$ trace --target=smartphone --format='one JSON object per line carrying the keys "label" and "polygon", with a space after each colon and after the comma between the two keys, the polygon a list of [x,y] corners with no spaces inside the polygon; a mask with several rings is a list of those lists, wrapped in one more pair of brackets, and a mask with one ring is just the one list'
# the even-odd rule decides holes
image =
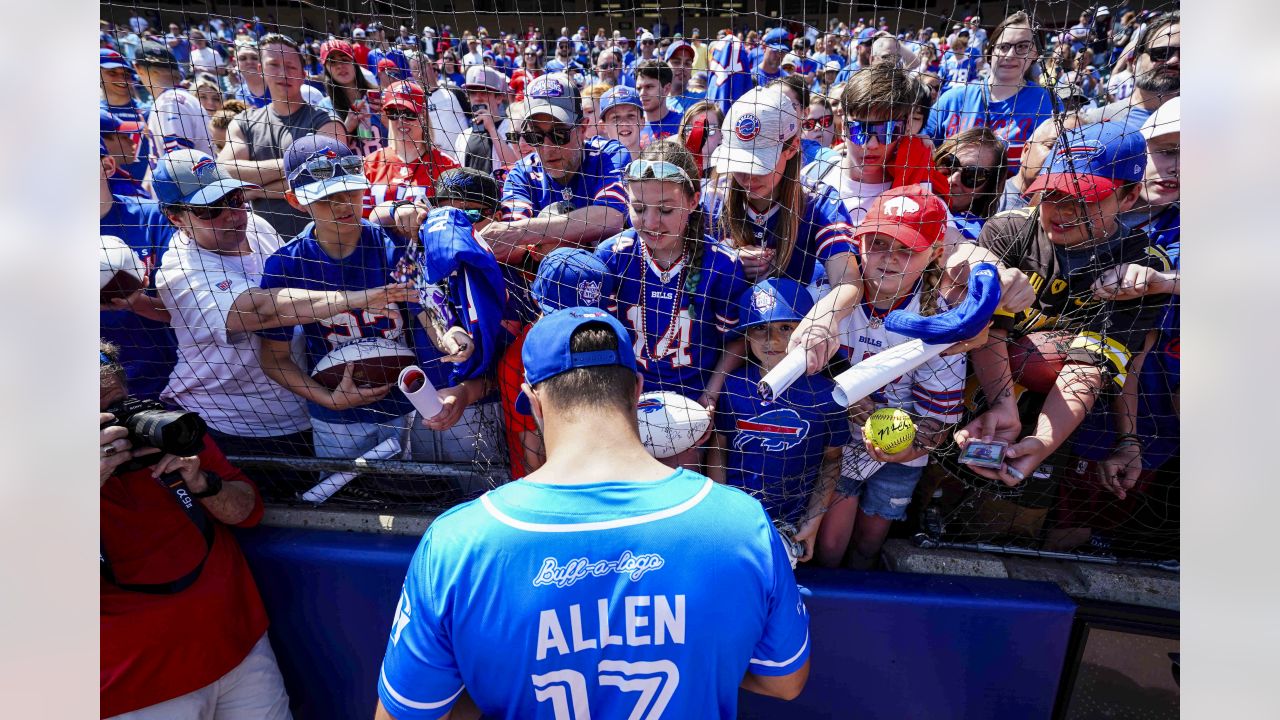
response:
{"label": "smartphone", "polygon": [[481,103],[472,106],[472,122],[476,125],[481,125],[482,123],[479,119],[478,115],[483,112],[487,113],[489,109],[487,104]]}
{"label": "smartphone", "polygon": [[959,459],[959,463],[980,467],[999,469],[1003,466],[1005,454],[1007,449],[1007,443],[1000,441],[987,442],[974,440],[969,443]]}

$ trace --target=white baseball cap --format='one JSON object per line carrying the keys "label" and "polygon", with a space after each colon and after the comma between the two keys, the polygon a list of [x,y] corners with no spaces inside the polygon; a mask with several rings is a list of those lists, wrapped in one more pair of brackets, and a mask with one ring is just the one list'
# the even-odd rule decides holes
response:
{"label": "white baseball cap", "polygon": [[718,173],[740,172],[756,176],[772,172],[786,143],[796,136],[799,126],[799,113],[794,103],[777,87],[756,87],[744,94],[731,107],[722,124],[722,140],[712,157]]}
{"label": "white baseball cap", "polygon": [[780,65],[781,67],[785,67],[789,66],[794,67],[799,64],[799,57],[792,53],[787,53],[784,57]]}
{"label": "white baseball cap", "polygon": [[1140,131],[1144,139],[1148,141],[1169,134],[1180,133],[1180,97],[1176,97],[1167,101],[1148,117],[1141,127]]}

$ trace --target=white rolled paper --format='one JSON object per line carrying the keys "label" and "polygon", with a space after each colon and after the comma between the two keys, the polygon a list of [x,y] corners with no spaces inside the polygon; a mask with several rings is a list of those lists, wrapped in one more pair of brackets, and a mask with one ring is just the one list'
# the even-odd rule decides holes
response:
{"label": "white rolled paper", "polygon": [[805,374],[807,367],[806,350],[802,347],[797,347],[791,351],[771,370],[762,378],[758,385],[758,391],[762,399],[766,401],[772,401],[779,396],[797,380]]}
{"label": "white rolled paper", "polygon": [[400,390],[411,402],[422,418],[427,419],[434,418],[442,412],[443,408],[436,389],[422,369],[415,365],[402,370],[397,381],[397,385]]}
{"label": "white rolled paper", "polygon": [[[315,486],[301,496],[304,501],[315,503],[322,503],[355,478],[358,473],[349,471],[345,471],[331,474],[325,477]],[[401,451],[401,444],[399,438],[394,436],[389,438],[360,456],[360,460],[385,460],[395,458]]]}
{"label": "white rolled paper", "polygon": [[898,377],[911,371],[945,351],[951,344],[927,344],[917,338],[859,362],[835,378],[836,386],[832,394],[834,400],[842,406],[847,407],[869,395]]}

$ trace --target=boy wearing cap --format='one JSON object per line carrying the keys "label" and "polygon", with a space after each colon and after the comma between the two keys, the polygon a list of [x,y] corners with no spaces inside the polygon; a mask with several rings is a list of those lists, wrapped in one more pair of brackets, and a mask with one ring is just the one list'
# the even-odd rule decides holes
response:
{"label": "boy wearing cap", "polygon": [[154,41],[145,41],[134,63],[140,81],[153,99],[148,112],[147,128],[152,162],[160,155],[179,148],[193,149],[213,156],[214,150],[208,125],[209,117],[194,95],[180,87],[182,75],[178,62],[169,48]]}
{"label": "boy wearing cap", "polygon": [[[142,123],[123,122],[103,108],[100,112],[100,140],[107,152],[115,161],[117,169],[114,176],[110,180],[112,194],[137,197],[150,197],[150,192],[143,187],[142,180],[147,170],[146,160],[137,161],[137,147],[135,139],[141,136]],[[126,168],[130,167],[144,175],[135,176]]]}
{"label": "boy wearing cap", "polygon": [[[624,228],[627,198],[620,179],[631,155],[619,142],[598,137],[586,140],[577,87],[562,74],[548,74],[535,79],[526,89],[527,113],[522,135],[535,152],[521,159],[506,177],[503,192],[503,220],[488,227],[484,234],[500,263],[519,263],[532,253],[534,258],[562,244],[582,246],[592,245]],[[553,206],[568,213],[542,214]]]}
{"label": "boy wearing cap", "polygon": [[806,563],[814,554],[819,527],[832,498],[841,466],[842,448],[851,439],[846,411],[832,399],[833,381],[822,375],[803,376],[772,403],[762,400],[758,388],[761,379],[784,358],[791,333],[815,303],[807,287],[785,278],[770,278],[746,290],[737,301],[739,322],[734,332],[746,336],[748,351],[747,363],[727,375],[714,415],[716,429],[706,460],[708,475],[717,481],[739,488],[758,498],[774,521],[791,527],[791,539],[804,545],[804,554],[797,559]]}
{"label": "boy wearing cap", "polygon": [[[998,214],[986,223],[976,246],[964,246],[955,254],[971,263],[1000,260],[1026,274],[1036,294],[1030,308],[1015,315],[998,315],[987,345],[973,352],[974,369],[990,408],[955,435],[962,448],[972,439],[994,438],[1010,443],[1005,466],[998,471],[973,468],[976,472],[1014,487],[1027,478],[1066,441],[1099,397],[1115,398],[1124,383],[1133,358],[1141,351],[1148,331],[1157,328],[1164,305],[1136,300],[1106,300],[1095,297],[1095,281],[1111,267],[1126,265],[1168,270],[1169,258],[1142,231],[1124,227],[1119,217],[1135,205],[1147,160],[1145,141],[1139,134],[1126,132],[1121,123],[1100,123],[1065,132],[1056,140],[1048,166],[1026,191],[1041,194],[1039,206]],[[1063,330],[1070,334],[1061,341],[1065,362],[1054,386],[1048,390],[1032,424],[1032,433],[1024,437],[1011,385],[1019,379],[1011,369],[1007,344],[1041,330]]]}
{"label": "boy wearing cap", "polygon": [[[382,307],[364,307],[302,325],[306,348],[305,369],[293,360],[290,344],[293,328],[260,330],[260,362],[270,378],[307,400],[312,420],[316,453],[320,457],[355,458],[386,439],[401,436],[413,407],[401,394],[389,395],[392,385],[357,389],[349,376],[335,390],[327,389],[310,376],[310,371],[323,356],[347,343],[370,338],[383,338],[411,345],[426,375],[440,391],[449,427],[464,418],[463,411],[484,393],[483,379],[470,380],[451,386],[451,363],[465,360],[456,354],[447,359],[436,349],[419,316],[408,334],[401,306],[393,301]],[[381,228],[360,219],[361,203],[369,184],[361,173],[361,161],[344,143],[328,135],[316,134],[299,139],[286,151],[285,166],[290,188],[287,200],[314,219],[304,231],[265,262],[260,287],[331,291],[361,291],[387,286],[405,256],[405,249]],[[475,460],[475,450],[461,452],[465,439],[458,436],[443,460]],[[428,436],[414,448],[429,448],[435,441]]]}
{"label": "boy wearing cap", "polygon": [[598,102],[598,110],[604,137],[614,140],[623,145],[632,157],[638,156],[642,146],[643,130],[645,126],[644,111],[641,99],[637,91],[625,85],[617,85],[603,93]]}
{"label": "boy wearing cap", "polygon": [[[541,263],[530,289],[530,294],[542,317],[567,307],[601,307],[612,294],[612,279],[605,264],[589,251],[573,248],[559,248],[547,254]],[[545,452],[539,428],[530,415],[516,411],[515,403],[525,376],[521,352],[526,338],[533,325],[528,323],[506,350],[499,365],[498,374],[510,461],[511,479],[520,479],[537,469],[545,462]]]}
{"label": "boy wearing cap", "polygon": [[495,175],[500,181],[505,178],[506,170],[515,164],[519,159],[517,152],[507,143],[506,138],[512,127],[506,115],[508,99],[507,91],[509,86],[507,78],[493,67],[473,67],[467,70],[465,86],[471,108],[471,125],[457,138],[455,148],[462,165]]}
{"label": "boy wearing cap", "polygon": [[401,81],[390,86],[382,96],[382,114],[389,138],[388,146],[364,157],[363,172],[370,185],[364,204],[364,217],[372,219],[376,208],[388,209],[391,204],[403,201],[418,201],[432,197],[436,180],[446,171],[457,167],[456,163],[430,142],[433,128],[428,114],[425,93],[416,83]]}
{"label": "boy wearing cap", "polygon": [[682,113],[668,108],[668,101],[672,80],[672,70],[665,62],[654,60],[646,60],[637,64],[635,71],[635,86],[644,114],[645,123],[640,133],[640,143],[642,147],[656,140],[661,140],[678,134]]}
{"label": "boy wearing cap", "polygon": [[131,178],[134,182],[130,185],[137,189],[145,176],[149,165],[150,141],[145,132],[147,118],[134,94],[135,75],[127,60],[114,50],[102,49],[100,53],[100,78],[102,93],[99,109],[111,116],[119,126],[112,130],[108,130],[106,119],[103,119],[102,132],[125,133],[132,146],[127,156],[117,155],[118,170],[121,176]]}
{"label": "boy wearing cap", "polygon": [[683,40],[676,40],[666,47],[663,59],[672,70],[671,85],[667,99],[667,107],[682,117],[689,107],[706,98],[706,91],[698,92],[689,88],[696,52],[693,46]]}
{"label": "boy wearing cap", "polygon": [[[651,457],[639,440],[636,404],[642,389],[628,333],[617,320],[598,308],[575,307],[556,311],[535,323],[522,350],[526,378],[519,405],[538,421],[546,441],[547,463],[519,483],[510,483],[436,519],[412,559],[379,675],[377,718],[437,717],[471,704],[488,717],[542,717],[561,707],[580,708],[580,717],[627,717],[643,697],[618,690],[642,682],[660,698],[667,716],[685,718],[734,717],[740,688],[784,699],[797,697],[809,675],[808,614],[790,568],[789,552],[757,500],[688,470],[672,470]],[[584,557],[588,566],[617,568],[600,574],[573,572]],[[734,598],[735,612],[725,613],[725,597]],[[492,611],[479,614],[468,609],[488,604]]]}

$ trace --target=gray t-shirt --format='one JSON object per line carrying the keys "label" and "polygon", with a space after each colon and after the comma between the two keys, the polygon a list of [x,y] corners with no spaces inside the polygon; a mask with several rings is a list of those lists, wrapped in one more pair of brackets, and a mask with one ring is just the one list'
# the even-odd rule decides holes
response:
{"label": "gray t-shirt", "polygon": [[1029,199],[1024,196],[1015,183],[1013,178],[1009,178],[1005,183],[1003,192],[999,203],[996,209],[996,213],[1017,209],[1025,207],[1029,204]]}
{"label": "gray t-shirt", "polygon": [[[270,105],[262,108],[248,110],[235,118],[247,142],[251,161],[282,159],[288,146],[298,138],[315,133],[319,128],[336,119],[332,113],[312,105],[304,105],[289,116],[278,115]],[[311,220],[307,214],[296,211],[283,200],[260,199],[252,201],[253,211],[268,221],[280,236],[286,243],[302,231]]]}

